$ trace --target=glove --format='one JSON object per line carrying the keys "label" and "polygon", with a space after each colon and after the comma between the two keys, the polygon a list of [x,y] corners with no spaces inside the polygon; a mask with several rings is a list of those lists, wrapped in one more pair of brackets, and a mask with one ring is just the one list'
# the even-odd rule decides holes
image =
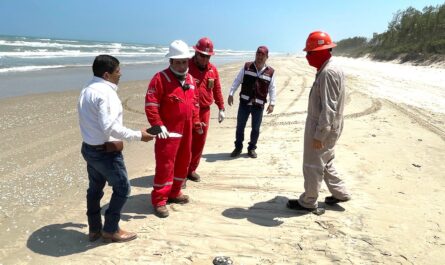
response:
{"label": "glove", "polygon": [[162,126],[159,127],[161,128],[162,132],[157,135],[159,138],[163,139],[167,139],[169,137],[169,133],[166,128],[166,127],[162,125]]}
{"label": "glove", "polygon": [[195,123],[194,126],[195,131],[199,134],[200,134],[200,135],[204,133],[203,128],[204,127],[207,125],[203,122],[197,122],[199,123]]}
{"label": "glove", "polygon": [[218,119],[219,123],[220,123],[224,120],[225,116],[224,110],[219,110]]}

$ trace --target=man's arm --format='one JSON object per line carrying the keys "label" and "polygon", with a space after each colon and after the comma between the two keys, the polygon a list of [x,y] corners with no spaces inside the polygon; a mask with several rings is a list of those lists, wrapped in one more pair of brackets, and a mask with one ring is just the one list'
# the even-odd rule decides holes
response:
{"label": "man's arm", "polygon": [[148,86],[145,98],[145,111],[147,119],[151,126],[159,125],[157,126],[164,126],[160,116],[159,111],[161,101],[163,93],[163,88],[160,74],[158,72],[152,79]]}
{"label": "man's arm", "polygon": [[231,106],[233,103],[233,96],[236,91],[241,83],[242,83],[244,75],[244,67],[243,67],[238,74],[233,83],[230,90],[228,98],[228,104]]}
{"label": "man's arm", "polygon": [[215,73],[215,86],[213,90],[213,95],[215,102],[218,107],[219,110],[224,110],[224,102],[222,93],[222,89],[221,87],[219,74],[217,69],[214,66],[213,70]]}
{"label": "man's arm", "polygon": [[118,139],[131,141],[132,140],[141,140],[142,136],[141,131],[136,131],[125,127],[119,122],[118,117],[111,116],[110,109],[117,106],[112,106],[112,102],[110,102],[108,96],[99,96],[96,98],[96,102],[98,109],[98,123],[101,127],[106,136],[108,135]]}
{"label": "man's arm", "polygon": [[328,72],[320,74],[319,81],[319,85],[320,105],[321,109],[319,118],[314,137],[314,139],[324,142],[329,133],[336,114],[338,110],[337,107],[337,101],[339,94],[339,88],[332,73]]}
{"label": "man's arm", "polygon": [[190,80],[192,80],[192,84],[196,87],[195,88],[193,91],[193,105],[192,120],[194,125],[195,125],[201,122],[200,116],[200,112],[199,97],[199,93],[200,93],[199,89],[196,84],[193,77],[190,77]]}
{"label": "man's arm", "polygon": [[272,77],[271,81],[269,85],[268,91],[269,97],[270,102],[268,107],[267,110],[267,114],[273,113],[275,104],[276,97],[276,93],[275,78],[275,72]]}

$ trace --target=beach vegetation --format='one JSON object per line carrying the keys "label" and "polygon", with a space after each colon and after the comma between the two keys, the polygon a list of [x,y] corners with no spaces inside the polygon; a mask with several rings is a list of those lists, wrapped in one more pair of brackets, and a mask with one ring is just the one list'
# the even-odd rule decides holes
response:
{"label": "beach vegetation", "polygon": [[337,42],[337,48],[333,51],[338,55],[354,57],[358,57],[367,55],[374,59],[381,60],[400,60],[401,62],[410,61],[416,61],[420,62],[425,61],[444,60],[445,56],[445,3],[437,6],[427,6],[420,11],[412,7],[402,10],[397,11],[389,23],[386,31],[379,34],[375,32],[371,40],[364,37],[354,37],[341,40]]}

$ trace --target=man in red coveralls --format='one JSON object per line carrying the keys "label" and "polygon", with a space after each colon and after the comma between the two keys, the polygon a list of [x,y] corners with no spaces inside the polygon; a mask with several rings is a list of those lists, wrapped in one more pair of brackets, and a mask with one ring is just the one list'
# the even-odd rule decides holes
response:
{"label": "man in red coveralls", "polygon": [[156,139],[155,148],[156,167],[153,188],[151,195],[152,204],[157,216],[163,218],[169,215],[166,203],[175,203],[184,204],[189,202],[189,197],[181,193],[181,187],[187,175],[187,170],[190,162],[191,150],[192,130],[203,131],[199,121],[197,96],[195,94],[195,82],[192,76],[188,72],[188,60],[191,56],[187,44],[180,40],[175,40],[170,44],[169,52],[166,56],[169,60],[170,66],[166,69],[155,74],[148,86],[145,101],[145,110],[147,118],[151,126],[160,126],[161,130]]}
{"label": "man in red coveralls", "polygon": [[205,37],[199,40],[195,46],[193,46],[195,53],[194,57],[189,60],[189,72],[195,80],[197,87],[195,91],[199,94],[199,118],[204,132],[200,135],[197,131],[193,131],[192,146],[192,155],[187,178],[198,183],[200,180],[200,175],[196,173],[204,147],[209,126],[210,114],[210,107],[214,101],[219,108],[218,119],[220,123],[224,120],[224,102],[221,90],[220,78],[217,69],[213,64],[209,62],[211,56],[215,54],[212,41],[209,38]]}

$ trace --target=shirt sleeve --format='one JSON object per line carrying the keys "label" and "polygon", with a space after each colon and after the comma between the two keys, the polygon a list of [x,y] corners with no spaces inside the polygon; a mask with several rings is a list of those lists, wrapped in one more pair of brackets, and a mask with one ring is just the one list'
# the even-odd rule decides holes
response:
{"label": "shirt sleeve", "polygon": [[238,74],[234,81],[230,90],[229,96],[233,96],[236,91],[241,83],[242,83],[244,75],[244,67],[243,67]]}
{"label": "shirt sleeve", "polygon": [[193,91],[194,95],[193,96],[193,105],[192,116],[192,120],[193,124],[199,123],[201,121],[199,115],[200,115],[199,94],[199,89],[196,84],[193,77],[191,77],[192,83],[195,87],[195,88]]}
{"label": "shirt sleeve", "polygon": [[145,99],[145,111],[147,119],[151,126],[162,126],[163,124],[159,112],[160,105],[163,93],[163,87],[161,77],[158,72],[152,79],[148,86]]}
{"label": "shirt sleeve", "polygon": [[319,84],[320,106],[321,109],[319,118],[314,137],[316,139],[323,142],[327,137],[331,130],[332,125],[338,110],[337,106],[339,94],[340,94],[339,87],[332,72],[328,72],[320,74]]}
{"label": "shirt sleeve", "polygon": [[[141,132],[127,128],[122,125],[122,111],[116,117],[112,116],[110,111],[112,107],[109,98],[105,97],[97,97],[98,115],[98,123],[102,129],[105,135],[115,137],[113,138],[130,141],[135,140],[141,140],[142,136]],[[121,104],[119,99],[117,103]]]}
{"label": "shirt sleeve", "polygon": [[274,106],[275,105],[276,95],[275,77],[275,72],[272,77],[271,81],[269,85],[268,92],[269,93],[270,105]]}
{"label": "shirt sleeve", "polygon": [[215,100],[216,105],[218,106],[219,110],[224,110],[224,102],[222,93],[222,89],[221,87],[219,74],[217,69],[214,66],[213,70],[215,73],[216,78],[215,79],[215,87],[213,90],[213,96]]}

